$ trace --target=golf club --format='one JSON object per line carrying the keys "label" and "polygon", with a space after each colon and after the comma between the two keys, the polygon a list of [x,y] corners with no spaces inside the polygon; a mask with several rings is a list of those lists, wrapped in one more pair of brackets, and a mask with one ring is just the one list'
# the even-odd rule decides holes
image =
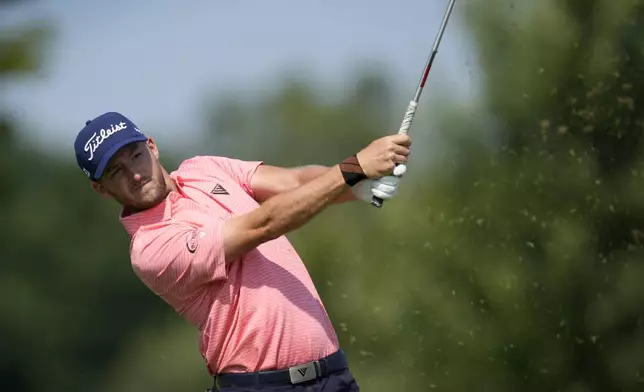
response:
{"label": "golf club", "polygon": [[[400,128],[398,132],[400,134],[407,134],[409,131],[416,112],[417,106],[429,73],[438,50],[438,48],[454,5],[455,0],[450,0],[449,4],[444,16],[438,33],[435,39],[432,52],[429,57],[415,95],[412,101],[411,100],[405,114]],[[373,196],[371,203],[374,206],[378,208],[382,207],[384,200],[375,196]]]}

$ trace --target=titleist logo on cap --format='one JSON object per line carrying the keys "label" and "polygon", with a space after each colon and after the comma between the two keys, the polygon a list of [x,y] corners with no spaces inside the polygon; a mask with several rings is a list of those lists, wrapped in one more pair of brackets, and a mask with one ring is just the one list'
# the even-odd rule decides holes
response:
{"label": "titleist logo on cap", "polygon": [[98,136],[96,132],[89,138],[84,147],[84,151],[90,153],[90,157],[87,159],[90,161],[93,159],[94,153],[99,146],[108,138],[115,133],[122,130],[127,128],[127,123],[122,122],[117,125],[111,125],[110,129],[100,129]]}

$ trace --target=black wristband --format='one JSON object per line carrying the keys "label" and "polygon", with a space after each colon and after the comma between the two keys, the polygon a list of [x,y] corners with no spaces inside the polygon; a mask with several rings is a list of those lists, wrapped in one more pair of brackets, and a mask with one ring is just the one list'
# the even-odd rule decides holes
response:
{"label": "black wristband", "polygon": [[346,185],[352,186],[365,179],[367,179],[367,177],[363,171],[359,163],[356,155],[352,155],[344,160],[339,164],[340,169],[344,178]]}

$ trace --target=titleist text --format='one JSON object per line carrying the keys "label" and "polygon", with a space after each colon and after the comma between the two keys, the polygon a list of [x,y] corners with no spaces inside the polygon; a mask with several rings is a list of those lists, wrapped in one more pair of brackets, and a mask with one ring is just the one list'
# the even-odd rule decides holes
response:
{"label": "titleist text", "polygon": [[121,121],[117,126],[113,125],[108,129],[101,129],[97,135],[96,131],[88,140],[84,147],[84,151],[91,153],[88,159],[90,162],[93,158],[94,153],[103,142],[112,135],[117,132],[127,128],[127,124]]}

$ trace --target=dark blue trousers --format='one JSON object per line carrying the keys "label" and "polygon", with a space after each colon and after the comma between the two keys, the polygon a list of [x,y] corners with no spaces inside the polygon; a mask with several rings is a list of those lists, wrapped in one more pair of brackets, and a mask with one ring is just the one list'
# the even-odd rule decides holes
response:
{"label": "dark blue trousers", "polygon": [[280,384],[234,387],[223,387],[213,391],[224,392],[359,392],[359,387],[350,370],[346,370],[328,375],[328,376],[298,384]]}

